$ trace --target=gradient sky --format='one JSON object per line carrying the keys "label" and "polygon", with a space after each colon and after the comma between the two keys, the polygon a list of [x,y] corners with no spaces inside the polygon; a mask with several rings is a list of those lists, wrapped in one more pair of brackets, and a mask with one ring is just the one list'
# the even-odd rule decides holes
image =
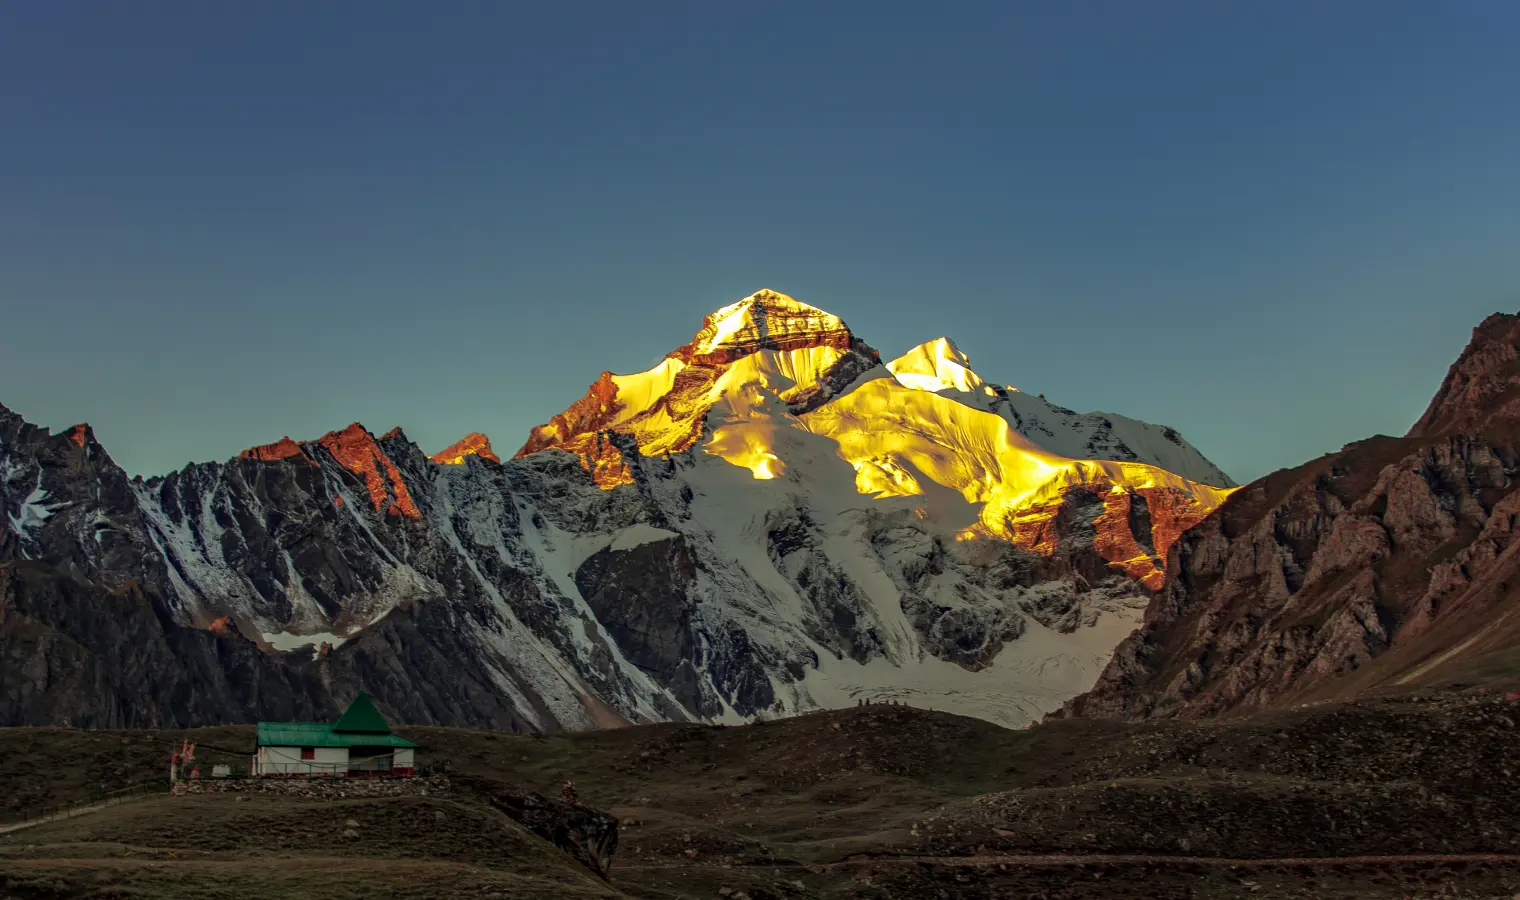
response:
{"label": "gradient sky", "polygon": [[957,341],[983,375],[1082,410],[1100,409],[1172,425],[1242,482],[1375,433],[1404,433],[1485,314],[1520,309],[1520,9],[1516,2],[839,2],[530,3],[265,0],[257,3],[48,1],[0,6],[0,402],[55,430],[85,419],[128,471],[152,475],[288,435],[306,440],[358,419],[378,433],[400,423],[429,453],[475,429],[510,454],[536,425],[578,398],[601,370],[640,371],[689,338],[705,313],[765,286],[837,313],[888,358],[944,333]]}

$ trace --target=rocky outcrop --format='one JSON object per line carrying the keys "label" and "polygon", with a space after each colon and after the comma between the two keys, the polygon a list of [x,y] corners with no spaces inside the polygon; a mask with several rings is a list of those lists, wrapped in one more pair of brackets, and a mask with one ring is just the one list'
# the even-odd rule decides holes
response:
{"label": "rocky outcrop", "polygon": [[742,301],[723,308],[704,318],[703,324],[691,342],[667,355],[691,365],[707,367],[720,367],[762,350],[789,351],[819,347],[830,347],[843,353],[860,344],[846,325],[837,317],[772,290],[761,290]]}
{"label": "rocky outcrop", "polygon": [[244,450],[239,454],[238,458],[254,460],[262,462],[270,462],[298,456],[305,458],[301,447],[287,435],[280,440],[272,444],[260,445]]}
{"label": "rocky outcrop", "polygon": [[817,382],[806,387],[788,402],[788,411],[793,415],[802,416],[820,407],[844,391],[853,383],[881,363],[879,353],[855,338],[846,352],[821,375]]}
{"label": "rocky outcrop", "polygon": [[[618,818],[587,806],[503,786],[489,788],[489,802],[491,806],[569,855],[601,877],[608,877],[618,842]],[[476,780],[469,782],[481,790],[483,782]]]}
{"label": "rocky outcrop", "polygon": [[1163,487],[1128,490],[1100,480],[1062,492],[1049,501],[1032,504],[1010,519],[1010,541],[1048,561],[1039,568],[1054,578],[1067,571],[1089,582],[1098,582],[1119,572],[1155,591],[1165,582],[1167,559],[1179,535],[1213,511],[1194,497]]}
{"label": "rocky outcrop", "polygon": [[[644,543],[626,547],[610,546],[599,550],[577,569],[574,577],[577,588],[629,662],[655,675],[661,682],[672,686],[677,699],[690,709],[702,710],[703,704],[692,659],[696,657],[692,624],[693,603],[686,590],[695,582],[695,566],[684,540],[678,533],[665,532]],[[746,702],[751,714],[756,707]]]}
{"label": "rocky outcrop", "polygon": [[1385,685],[1447,679],[1483,679],[1514,654],[1520,638],[1520,545],[1516,533],[1520,502],[1514,475],[1520,462],[1520,407],[1515,403],[1520,347],[1520,317],[1499,315],[1482,322],[1420,422],[1403,438],[1373,438],[1292,470],[1280,471],[1243,488],[1176,543],[1165,586],[1147,608],[1144,626],[1120,646],[1093,690],[1067,704],[1066,714],[1136,719],[1154,716],[1200,716],[1281,705],[1309,698],[1344,696]]}
{"label": "rocky outcrop", "polygon": [[1496,418],[1511,420],[1520,415],[1520,349],[1515,345],[1516,315],[1493,314],[1475,329],[1473,339],[1450,369],[1426,411],[1412,428],[1408,438],[1435,438],[1444,435],[1471,431]]}
{"label": "rocky outcrop", "polygon": [[169,577],[163,559],[153,551],[133,483],[84,424],[59,435],[31,424],[0,404],[0,506],[6,515],[0,519],[0,561],[19,559],[40,560],[71,576],[111,586],[132,582],[144,585],[160,584]]}
{"label": "rocky outcrop", "polygon": [[[341,431],[330,432],[317,442],[349,472],[363,480],[365,491],[376,510],[383,510],[387,515],[418,519],[421,515],[394,461],[384,453],[371,434],[360,423],[354,423]],[[398,428],[385,437],[405,440]]]}
{"label": "rocky outcrop", "polygon": [[445,464],[461,464],[466,456],[477,456],[495,463],[501,463],[500,458],[494,454],[488,437],[482,433],[472,432],[465,437],[439,452],[428,457],[434,462]]}

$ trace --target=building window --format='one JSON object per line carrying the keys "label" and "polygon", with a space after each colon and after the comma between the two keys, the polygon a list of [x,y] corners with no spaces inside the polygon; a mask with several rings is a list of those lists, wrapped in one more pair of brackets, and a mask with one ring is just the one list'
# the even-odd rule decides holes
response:
{"label": "building window", "polygon": [[315,748],[302,748],[301,753],[301,760],[315,760]]}

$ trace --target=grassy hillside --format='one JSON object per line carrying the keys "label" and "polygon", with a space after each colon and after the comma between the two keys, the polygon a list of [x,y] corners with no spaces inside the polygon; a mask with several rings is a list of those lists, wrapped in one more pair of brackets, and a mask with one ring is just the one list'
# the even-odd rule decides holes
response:
{"label": "grassy hillside", "polygon": [[[535,737],[439,728],[398,729],[419,744],[419,763],[450,760],[452,790],[435,796],[327,802],[270,796],[161,797],[0,836],[0,895],[42,898],[100,896],[357,898],[382,896],[627,897],[656,898],[735,897],[956,897],[1299,896],[1394,897],[1446,889],[1450,896],[1509,896],[1520,884],[1520,834],[1520,705],[1491,694],[1447,694],[1318,706],[1212,723],[1058,721],[1015,733],[975,720],[899,707],[858,708],[741,727],[662,725],[583,734]],[[56,801],[166,775],[168,750],[186,736],[245,765],[252,729],[230,727],[175,733],[0,729],[0,795],[12,807],[24,799]],[[482,799],[501,781],[551,793],[565,777],[575,780],[584,801],[620,816],[624,829],[610,884],[604,883],[487,806]],[[1419,854],[1461,856],[1447,861],[1282,862],[1285,858],[1400,857]]]}

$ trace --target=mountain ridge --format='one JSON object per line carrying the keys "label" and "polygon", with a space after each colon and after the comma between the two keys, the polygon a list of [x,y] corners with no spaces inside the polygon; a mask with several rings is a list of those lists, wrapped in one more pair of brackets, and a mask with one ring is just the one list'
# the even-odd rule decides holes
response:
{"label": "mountain ridge", "polygon": [[[8,514],[0,559],[34,559],[106,591],[137,582],[165,628],[207,629],[257,645],[274,667],[292,666],[328,689],[364,687],[387,712],[411,722],[548,730],[664,720],[742,721],[893,696],[1013,724],[1031,721],[1091,684],[1113,645],[1132,627],[1180,532],[1229,494],[1142,460],[1156,446],[1215,481],[1229,480],[1170,430],[1138,424],[1127,444],[1120,419],[1082,418],[1006,389],[970,392],[909,387],[837,317],[773,292],[760,292],[707,316],[695,337],[646,373],[602,377],[587,396],[534,434],[515,458],[499,462],[479,434],[429,456],[398,428],[378,437],[358,423],[309,441],[284,440],[150,479],[129,479],[85,430],[83,444],[0,413],[0,495]],[[1055,454],[1028,435],[1067,442],[1080,456]],[[50,648],[26,645],[45,669]]]}

